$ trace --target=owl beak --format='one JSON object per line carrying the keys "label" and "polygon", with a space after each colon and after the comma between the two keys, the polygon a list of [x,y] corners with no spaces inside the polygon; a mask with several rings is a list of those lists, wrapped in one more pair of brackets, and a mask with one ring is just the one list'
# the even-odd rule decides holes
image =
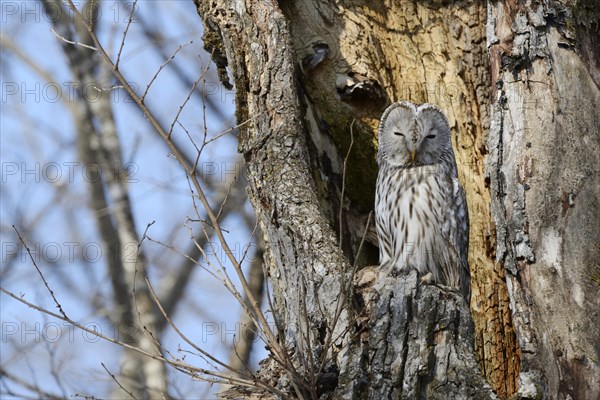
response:
{"label": "owl beak", "polygon": [[416,154],[416,150],[412,150],[411,153],[411,161],[414,162],[415,160]]}

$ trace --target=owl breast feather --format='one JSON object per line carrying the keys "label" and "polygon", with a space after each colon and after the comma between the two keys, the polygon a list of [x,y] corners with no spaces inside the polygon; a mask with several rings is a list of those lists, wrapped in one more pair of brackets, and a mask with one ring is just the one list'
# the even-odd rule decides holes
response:
{"label": "owl breast feather", "polygon": [[452,180],[439,166],[421,166],[409,168],[390,167],[383,165],[378,176],[376,199],[376,222],[380,248],[380,264],[401,271],[416,269],[420,275],[431,273],[435,282],[457,287],[459,277],[452,273],[452,254],[449,248],[448,238],[451,227],[449,221],[445,218],[444,211],[452,195]]}

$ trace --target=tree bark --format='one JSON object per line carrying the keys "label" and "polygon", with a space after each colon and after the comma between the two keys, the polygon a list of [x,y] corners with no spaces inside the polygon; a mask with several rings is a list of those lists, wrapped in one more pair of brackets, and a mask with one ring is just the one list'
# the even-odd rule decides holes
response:
{"label": "tree bark", "polygon": [[[598,302],[592,283],[583,289],[585,273],[598,258],[598,250],[580,243],[559,258],[579,263],[569,269],[569,282],[578,282],[572,306],[556,312],[562,301],[541,292],[533,293],[529,278],[536,244],[543,247],[548,240],[533,237],[532,226],[549,228],[562,241],[563,231],[553,209],[537,207],[537,224],[522,217],[531,204],[518,201],[525,191],[520,174],[530,171],[519,154],[527,155],[522,133],[514,134],[515,112],[507,112],[509,90],[494,87],[513,73],[545,58],[532,55],[542,47],[553,48],[529,31],[526,42],[517,9],[527,10],[529,6],[497,2],[398,1],[389,4],[366,2],[323,2],[223,1],[197,2],[205,25],[205,43],[225,78],[228,67],[235,85],[238,122],[250,121],[239,134],[239,148],[247,161],[250,198],[266,238],[265,261],[273,288],[274,312],[280,334],[303,381],[294,395],[315,398],[379,398],[383,396],[410,398],[535,398],[563,398],[556,380],[568,378],[572,387],[597,369],[597,335],[591,328]],[[447,114],[453,133],[460,178],[466,188],[470,216],[472,295],[470,310],[453,292],[417,285],[415,275],[393,277],[375,267],[362,267],[376,262],[376,248],[367,244],[358,255],[368,214],[373,207],[375,177],[376,127],[383,108],[393,100],[437,103]],[[544,173],[535,176],[539,197],[567,174],[580,185],[565,191],[566,216],[574,213],[569,192],[581,197],[581,214],[568,220],[570,224],[587,223],[584,237],[598,241],[598,230],[584,216],[597,216],[597,186],[581,186],[597,178],[597,160],[575,165],[575,158],[561,168],[550,162],[549,154],[542,154]],[[580,128],[578,146],[590,143],[597,147],[597,116],[584,118],[574,99],[591,96],[587,111],[596,108],[597,87],[592,78],[577,83],[581,88],[559,110],[583,117],[576,124],[564,119],[566,134]],[[552,120],[537,119],[537,108],[523,115],[547,125],[518,125],[536,127],[537,136],[530,137],[537,153],[558,146],[543,139]],[[595,53],[589,40],[576,71],[597,77]],[[525,12],[525,27],[554,36],[550,23],[539,24],[537,7],[530,16]],[[273,362],[262,366],[281,390],[291,390],[293,377],[278,376]],[[531,48],[525,64],[505,46],[514,39]],[[553,345],[531,351],[531,337],[546,332]],[[539,67],[535,81],[562,80],[567,74],[562,67],[562,76]],[[577,326],[546,319],[560,315],[564,322],[576,305],[581,318]],[[554,99],[573,82],[571,77],[554,86]],[[557,107],[542,102],[544,118],[558,114]],[[530,98],[512,93],[516,107]],[[554,362],[557,357],[572,360],[562,366]],[[590,386],[579,386],[588,396],[594,393]],[[566,333],[584,327],[589,334]],[[553,52],[567,52],[555,41]],[[555,348],[570,352],[564,356],[556,356]],[[543,19],[552,15],[545,2]],[[573,289],[564,283],[562,294]],[[552,93],[538,92],[539,99]],[[363,268],[353,276],[354,266]]]}
{"label": "tree bark", "polygon": [[600,261],[600,228],[600,167],[600,95],[599,6],[583,1],[569,7],[566,2],[544,1],[534,3],[506,1],[489,3],[488,40],[494,97],[488,148],[487,173],[491,182],[493,215],[495,219],[498,246],[496,260],[505,267],[513,316],[522,353],[521,393],[527,388],[534,398],[569,399],[596,399],[600,397],[600,372],[598,362],[600,355],[600,302],[598,276]]}

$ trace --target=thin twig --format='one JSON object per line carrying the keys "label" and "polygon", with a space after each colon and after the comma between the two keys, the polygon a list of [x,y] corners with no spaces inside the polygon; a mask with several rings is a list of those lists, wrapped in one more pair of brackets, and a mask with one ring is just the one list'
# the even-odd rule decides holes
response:
{"label": "thin twig", "polygon": [[198,352],[205,357],[209,359],[213,362],[221,366],[234,372],[236,372],[226,364],[202,349],[198,346],[192,341],[181,331],[179,329],[172,320],[166,313],[156,294],[156,293],[148,277],[145,277],[145,281],[151,295],[152,299],[165,319],[177,334],[187,343]]}
{"label": "thin twig", "polygon": [[170,127],[167,137],[168,138],[170,139],[175,123],[178,122],[179,117],[181,113],[191,98],[192,95],[196,89],[196,88],[198,84],[203,78],[206,72],[206,71],[207,70],[203,71],[201,75],[194,83],[188,94],[187,98],[184,101],[180,106],[178,111]]}
{"label": "thin twig", "polygon": [[69,44],[76,45],[95,51],[98,51],[98,49],[92,46],[87,45],[83,43],[76,41],[72,41],[65,38],[57,33],[54,29],[55,28],[51,28],[52,33],[58,38],[63,41]]}
{"label": "thin twig", "polygon": [[177,121],[177,123],[184,131],[188,137],[188,138],[196,150],[196,151],[198,154],[196,160],[195,165],[197,164],[197,160],[199,159],[201,151],[196,144],[191,134],[180,121]]}
{"label": "thin twig", "polygon": [[211,275],[216,280],[223,284],[223,286],[238,302],[247,313],[252,316],[252,321],[257,325],[260,334],[257,336],[267,344],[266,335],[259,324],[257,319],[253,317],[253,315],[251,311],[245,303],[240,293],[232,284],[230,279],[224,272],[217,268],[208,260],[208,256],[200,244],[193,240],[197,248],[201,253],[202,257],[206,260],[208,267],[195,260],[185,253],[173,247],[147,236],[148,240],[171,250],[182,256],[197,265]]}
{"label": "thin twig", "polygon": [[[190,177],[199,198],[208,215],[209,219],[214,226],[217,237],[222,245],[227,256],[233,266],[237,276],[241,283],[242,287],[248,298],[253,313],[259,321],[267,336],[267,342],[273,353],[274,358],[279,360],[287,369],[300,379],[293,365],[290,361],[286,351],[281,345],[268,324],[265,316],[251,290],[241,267],[235,258],[219,226],[215,215],[212,211],[205,193],[192,169],[181,150],[172,142],[169,135],[162,127],[154,115],[144,103],[132,87],[128,85],[127,80],[118,69],[113,68],[112,72],[118,81],[125,86],[125,90],[139,107],[155,130],[160,134],[172,153]],[[101,56],[108,65],[114,66],[114,64],[102,46],[95,32],[90,26],[86,24],[89,33]],[[81,13],[75,6],[72,0],[66,0],[74,15],[82,21],[85,21]]]}
{"label": "thin twig", "polygon": [[[308,318],[309,314],[306,306],[307,292],[306,294],[307,286],[304,275],[300,275],[302,282],[299,288],[303,297],[300,298],[302,313],[304,318],[304,324],[306,331],[302,333],[304,340],[307,345],[308,365],[305,365],[305,371],[309,371],[310,377],[310,385],[306,385],[305,389],[308,389],[314,399],[316,398],[314,390],[314,384],[316,383],[314,365],[312,342],[310,339],[311,335],[310,323]],[[299,323],[299,327],[303,326]],[[296,391],[300,393],[297,388]]]}
{"label": "thin twig", "polygon": [[370,211],[368,215],[367,220],[361,241],[357,250],[354,262],[352,276],[354,276],[355,275],[358,268],[358,259],[366,238],[368,230],[369,230],[372,217],[374,211]]}
{"label": "thin twig", "polygon": [[[0,376],[3,380],[8,379],[30,391],[37,393],[41,397],[48,399],[55,400],[59,400],[64,399],[64,396],[52,393],[45,391],[37,386],[37,384],[33,384],[24,380],[19,375],[14,375],[6,370],[4,367],[0,366]],[[20,398],[22,396],[17,396]]]}
{"label": "thin twig", "polygon": [[60,303],[59,303],[49,285],[43,274],[37,264],[29,248],[26,244],[24,240],[21,236],[14,224],[12,226],[16,233],[21,243],[26,250],[33,264],[50,294],[53,300],[59,311],[64,318],[68,318]]}
{"label": "thin twig", "polygon": [[[343,310],[343,302],[347,301],[352,283],[352,279],[355,275],[358,263],[357,261],[365,239],[365,235],[364,234],[355,257],[352,273],[348,282],[348,288],[342,280],[341,284],[342,292],[337,301],[335,314],[331,327],[327,336],[326,343],[324,347],[326,350],[322,356],[321,363],[318,370],[318,374],[320,374],[324,367],[326,362],[327,349],[335,340],[334,338],[335,328]],[[348,151],[344,160],[343,168],[342,191],[340,206],[339,222],[340,234],[339,247],[341,251],[342,241],[341,237],[342,233],[342,217],[343,203],[345,188],[346,169],[347,163],[354,140],[353,137],[353,126],[356,120],[353,120],[350,125],[351,141]],[[365,229],[365,234],[370,224],[371,214],[370,212]],[[338,337],[342,336],[341,332]]]}
{"label": "thin twig", "polygon": [[[342,293],[344,298],[348,298],[347,294],[352,292],[351,291],[353,283],[353,279],[356,274],[358,267],[358,256],[360,253],[364,244],[367,232],[370,226],[371,218],[373,213],[369,212],[367,220],[361,241],[357,250],[354,263],[352,272],[350,278],[347,283],[347,287],[344,288]],[[339,307],[340,303],[336,307],[336,314],[332,326],[331,333],[328,337],[324,348],[327,348],[338,339],[344,336],[348,332],[350,328],[349,326],[335,338],[333,336],[335,327],[338,319],[341,314],[341,307]],[[324,367],[327,359],[323,356],[319,370],[318,375],[320,374]],[[351,339],[347,342],[349,343],[353,340]]]}
{"label": "thin twig", "polygon": [[115,64],[114,68],[118,70],[121,54],[125,44],[125,40],[129,29],[133,19],[133,15],[135,11],[135,8],[137,4],[137,0],[134,0],[134,1],[131,7],[131,13],[130,11],[128,22],[124,31],[122,39]]}
{"label": "thin twig", "polygon": [[214,141],[231,132],[235,129],[239,128],[245,125],[264,114],[265,110],[244,121],[240,123],[233,127],[229,128],[226,130],[216,135],[212,138],[211,138],[204,143],[206,145]]}
{"label": "thin twig", "polygon": [[261,387],[271,392],[283,395],[280,391],[258,378],[253,374],[235,370],[209,353],[199,347],[184,334],[179,329],[172,320],[165,312],[147,276],[145,280],[151,294],[153,300],[158,307],[162,314],[169,324],[182,339],[198,352],[215,363],[229,370],[250,381],[251,380],[256,382]]}
{"label": "thin twig", "polygon": [[1,292],[37,311],[68,323],[76,328],[91,334],[102,339],[156,360],[161,361],[187,374],[195,377],[203,381],[220,384],[236,384],[248,387],[256,387],[256,382],[233,377],[216,372],[190,365],[180,361],[172,360],[167,359],[161,355],[152,354],[140,348],[110,337],[61,315],[48,310],[28,301],[0,286],[0,292]]}
{"label": "thin twig", "polygon": [[[203,130],[203,141],[202,150],[205,147],[208,128],[206,117],[206,90],[202,90],[201,93],[202,112]],[[203,78],[203,87],[206,88],[206,80],[207,79]],[[213,57],[213,54],[211,54],[211,57]],[[207,72],[208,70],[208,65],[207,67]]]}
{"label": "thin twig", "polygon": [[[233,187],[236,182],[237,177],[234,177],[233,179],[228,186],[227,190],[225,194],[224,200],[222,201],[216,216],[217,216],[217,220],[220,219],[221,215],[226,204]],[[243,259],[239,261],[241,265]]]}
{"label": "thin twig", "polygon": [[[137,314],[139,323],[145,335],[151,338],[153,344],[156,351],[160,354],[162,350],[159,340],[155,337],[153,332],[148,328],[149,322],[143,320],[143,316],[138,307],[136,294],[137,288],[136,284],[137,280],[138,270],[138,261],[140,258],[140,252],[141,246],[144,240],[148,237],[147,233],[150,227],[154,225],[155,221],[151,221],[153,222],[148,223],[140,240],[138,241],[136,250],[134,268],[134,275],[132,289],[133,299],[133,303],[135,310]],[[153,321],[150,325],[152,329],[155,329],[155,325]],[[145,292],[144,288],[141,289]]]}
{"label": "thin twig", "polygon": [[254,236],[256,232],[256,230],[258,226],[256,223],[252,232],[251,231],[250,240],[248,244],[244,246],[245,248],[243,252],[242,256],[240,259],[240,263],[243,263],[246,259],[246,257],[250,249],[250,244],[252,243],[252,239]]}
{"label": "thin twig", "polygon": [[159,68],[150,81],[141,97],[141,102],[143,103],[146,96],[151,86],[157,78],[160,73],[162,70],[164,68],[174,59],[177,54],[182,48],[187,46],[193,43],[193,41],[189,41],[188,43],[181,45],[179,45],[175,51],[171,56],[171,57],[164,62]]}
{"label": "thin twig", "polygon": [[353,119],[350,125],[350,133],[351,139],[349,147],[343,163],[342,180],[342,185],[340,197],[339,212],[339,250],[342,251],[343,222],[343,215],[345,190],[346,174],[347,161],[348,161],[353,145],[354,141],[353,130],[353,126],[356,120]]}
{"label": "thin twig", "polygon": [[125,393],[127,393],[132,399],[137,400],[137,399],[133,394],[133,393],[124,388],[120,382],[116,379],[115,375],[111,373],[105,365],[105,364],[101,362],[101,364],[102,366],[109,375]]}

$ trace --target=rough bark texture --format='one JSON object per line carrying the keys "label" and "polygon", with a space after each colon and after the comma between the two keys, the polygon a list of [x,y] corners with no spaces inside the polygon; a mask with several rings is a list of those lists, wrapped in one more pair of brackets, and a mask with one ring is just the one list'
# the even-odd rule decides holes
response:
{"label": "rough bark texture", "polygon": [[[428,1],[364,2],[283,2],[238,0],[202,2],[199,8],[205,24],[205,41],[226,78],[227,65],[236,87],[239,122],[254,118],[240,134],[240,149],[248,164],[250,196],[268,243],[265,258],[273,287],[276,318],[296,366],[312,389],[302,395],[344,398],[379,398],[383,396],[415,398],[495,398],[483,375],[499,398],[589,399],[598,397],[598,324],[599,201],[599,60],[597,16],[582,1],[570,8],[559,2],[543,1],[468,2]],[[351,278],[351,265],[374,262],[375,247],[356,255],[367,213],[372,209],[375,177],[376,125],[382,110],[390,101],[405,100],[436,103],[447,113],[452,128],[460,177],[466,189],[471,219],[472,327],[469,312],[455,294],[432,287],[417,287],[413,276],[393,277],[369,267]],[[275,364],[266,362],[262,369],[282,391],[290,386]],[[259,398],[261,394],[246,392],[243,396]],[[341,196],[345,169],[345,198]]]}
{"label": "rough bark texture", "polygon": [[[205,25],[205,42],[222,68],[228,66],[236,86],[238,121],[252,120],[238,137],[248,168],[249,194],[266,238],[265,262],[269,269],[280,333],[309,390],[304,397],[379,398],[382,394],[447,398],[495,398],[475,362],[471,316],[459,296],[433,287],[417,290],[416,277],[388,277],[384,271],[374,284],[363,287],[351,302],[351,266],[364,226],[364,217],[372,209],[375,177],[376,123],[389,98],[440,103],[442,98],[428,95],[428,90],[459,86],[445,99],[452,126],[466,133],[457,137],[460,158],[469,174],[483,167],[473,161],[482,150],[483,117],[476,98],[487,96],[483,78],[469,67],[485,72],[482,6],[459,5],[452,11],[461,15],[448,26],[446,11],[435,4],[424,6],[409,2],[378,9],[351,4],[347,6],[306,2],[284,5],[283,11],[274,1],[215,1],[198,3]],[[486,232],[487,205],[473,194],[475,229]],[[352,140],[354,144],[346,168],[346,200],[341,202],[343,161]],[[481,196],[487,194],[481,173],[469,181]],[[278,388],[289,390],[289,382],[283,377],[276,379]],[[467,48],[463,53],[449,55],[458,44]],[[262,369],[276,376],[273,365],[265,363]],[[422,36],[409,44],[410,30]],[[476,258],[486,260],[485,250],[478,250]],[[422,29],[418,18],[431,18]],[[343,239],[340,246],[332,225]],[[443,47],[432,47],[441,38]],[[483,262],[481,268],[494,271]],[[342,221],[337,220],[343,207]]]}
{"label": "rough bark texture", "polygon": [[342,371],[340,384],[334,398],[379,399],[387,398],[426,399],[497,399],[492,389],[485,381],[479,370],[472,346],[473,336],[473,325],[468,306],[458,291],[451,292],[434,286],[419,285],[416,272],[412,271],[408,276],[394,277],[376,268],[366,267],[356,276],[357,300],[364,308],[358,320],[359,344],[355,343],[350,347],[350,357],[346,365],[347,371]]}
{"label": "rough bark texture", "polygon": [[[309,158],[297,91],[293,54],[285,18],[273,2],[224,2],[202,2],[199,7],[204,19],[206,28],[220,34],[236,86],[238,121],[244,121],[253,116],[250,129],[240,129],[239,148],[245,158],[248,171],[249,194],[266,240],[265,261],[269,268],[276,310],[275,316],[283,330],[280,335],[284,337],[285,343],[299,358],[317,358],[322,351],[317,340],[333,327],[334,314],[343,282],[347,282],[350,266],[338,248],[334,233],[321,211],[309,167]],[[336,326],[342,332],[345,325],[343,316]]]}
{"label": "rough bark texture", "polygon": [[[490,81],[485,38],[486,2],[401,1],[397,2],[346,2],[342,5],[318,1],[297,2],[284,2],[284,11],[288,17],[298,65],[303,66],[300,76],[307,129],[316,150],[311,153],[318,170],[314,175],[326,204],[333,205],[331,214],[335,220],[338,212],[343,159],[332,148],[345,155],[350,142],[349,121],[360,118],[354,129],[354,144],[347,167],[346,190],[350,204],[347,210],[348,232],[341,231],[344,238],[355,234],[354,249],[360,237],[355,232],[362,232],[360,214],[372,209],[374,184],[377,168],[374,161],[377,122],[382,110],[365,106],[378,100],[359,90],[355,96],[346,96],[343,88],[349,74],[359,74],[377,82],[390,101],[406,100],[438,104],[448,116],[452,130],[460,178],[466,190],[471,224],[469,261],[472,275],[472,314],[475,324],[475,347],[483,373],[501,397],[507,397],[516,392],[520,353],[514,331],[502,264],[493,263],[495,240],[490,213],[490,193],[484,178],[485,135],[489,126]],[[313,69],[308,61],[326,45],[329,52],[328,57]]]}
{"label": "rough bark texture", "polygon": [[599,50],[598,5],[590,2],[546,1],[531,2],[508,1],[489,3],[488,40],[493,84],[496,88],[488,146],[491,150],[486,165],[492,188],[492,211],[496,222],[497,242],[497,262],[505,266],[513,316],[522,352],[521,394],[530,398],[571,399],[598,399],[600,395],[600,328],[600,301],[598,281],[600,230],[597,225],[600,220],[600,131]]}

